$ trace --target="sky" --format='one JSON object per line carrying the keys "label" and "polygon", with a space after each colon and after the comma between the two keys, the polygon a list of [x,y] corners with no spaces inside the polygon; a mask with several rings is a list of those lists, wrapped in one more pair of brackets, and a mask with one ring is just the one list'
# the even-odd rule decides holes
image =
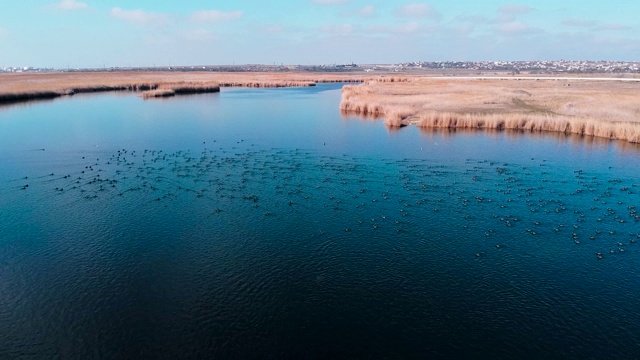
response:
{"label": "sky", "polygon": [[246,0],[224,1],[194,0],[171,1],[153,0],[3,0],[0,6],[0,67],[25,66],[67,68],[88,67],[250,64],[376,64],[418,61],[575,60],[607,60],[640,61],[640,0],[591,1],[587,0],[464,0],[398,1],[380,0]]}

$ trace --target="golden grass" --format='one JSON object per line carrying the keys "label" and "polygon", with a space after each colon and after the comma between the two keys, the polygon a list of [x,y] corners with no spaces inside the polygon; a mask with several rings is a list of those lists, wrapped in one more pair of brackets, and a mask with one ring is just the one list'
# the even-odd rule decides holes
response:
{"label": "golden grass", "polygon": [[359,86],[344,86],[340,108],[345,112],[383,118],[387,126],[396,127],[413,124],[424,128],[448,128],[547,131],[594,136],[640,143],[640,102],[638,98],[640,83],[632,82],[599,81],[567,79],[559,80],[461,80],[414,78],[404,82],[387,82],[371,81]]}
{"label": "golden grass", "polygon": [[176,94],[174,90],[166,88],[162,89],[157,89],[145,91],[140,94],[141,97],[145,99],[157,98],[170,97],[175,96]]}
{"label": "golden grass", "polygon": [[366,82],[362,85],[344,87],[340,107],[345,112],[375,117],[384,117],[386,124],[391,127],[415,125],[425,128],[443,128],[545,131],[594,136],[640,143],[640,102],[637,95],[640,91],[640,82],[599,81],[582,79],[545,80],[527,79],[520,80],[433,78],[410,75],[389,75],[318,73],[280,73],[156,72],[92,72],[88,73],[44,73],[0,74],[0,103],[52,98],[84,92],[109,91],[135,91],[145,98],[172,96],[179,94],[219,91],[220,87],[234,86],[245,87],[274,87],[311,86],[321,82]]}
{"label": "golden grass", "polygon": [[210,72],[74,72],[64,73],[26,73],[0,74],[0,103],[22,101],[36,99],[51,98],[85,92],[112,91],[139,91],[162,90],[142,94],[144,98],[159,96],[171,96],[169,89],[174,91],[174,95],[177,94],[218,91],[215,86],[226,87],[277,87],[312,86],[320,82],[359,82],[382,77],[359,74],[307,73],[252,73],[244,72],[232,73]]}
{"label": "golden grass", "polygon": [[151,98],[168,97],[186,94],[207,93],[220,92],[220,85],[216,83],[189,83],[183,82],[181,83],[164,83],[157,86],[150,90],[144,91],[139,95],[145,99]]}

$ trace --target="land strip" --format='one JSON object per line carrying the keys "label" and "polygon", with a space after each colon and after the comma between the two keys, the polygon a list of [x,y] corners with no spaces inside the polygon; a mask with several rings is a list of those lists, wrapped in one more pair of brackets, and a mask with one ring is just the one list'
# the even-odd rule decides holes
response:
{"label": "land strip", "polygon": [[448,128],[547,131],[600,137],[640,143],[640,82],[636,79],[550,77],[502,77],[498,78],[484,77],[408,77],[392,82],[367,81],[364,85],[343,87],[341,107],[343,112],[382,118],[389,127],[414,125],[426,128]]}
{"label": "land strip", "polygon": [[233,73],[173,72],[61,72],[55,73],[12,73],[0,74],[0,103],[11,103],[39,99],[48,99],[57,97],[89,92],[118,91],[134,91],[146,98],[172,96],[182,94],[208,92],[217,92],[222,87],[277,87],[312,86],[320,82],[358,82],[375,78],[364,74],[306,73]]}
{"label": "land strip", "polygon": [[163,97],[192,93],[217,92],[222,87],[276,87],[309,86],[324,82],[365,82],[360,85],[350,85],[343,88],[341,107],[343,112],[384,119],[389,127],[413,125],[428,128],[447,128],[545,131],[592,136],[640,143],[640,79],[596,76],[564,76],[542,77],[533,75],[515,76],[432,76],[390,73],[382,74],[359,73],[259,72],[155,72],[106,72],[12,73],[0,74],[0,103],[11,103],[39,99],[46,99],[86,92],[111,91],[134,91],[144,98]]}

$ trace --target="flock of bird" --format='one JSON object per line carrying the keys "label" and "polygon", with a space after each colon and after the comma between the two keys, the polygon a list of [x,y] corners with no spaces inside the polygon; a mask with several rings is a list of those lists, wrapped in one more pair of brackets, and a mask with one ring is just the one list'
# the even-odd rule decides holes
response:
{"label": "flock of bird", "polygon": [[[388,231],[389,236],[431,226],[439,231],[453,227],[478,243],[487,244],[499,251],[526,237],[546,238],[570,246],[591,243],[596,260],[630,251],[639,239],[640,216],[637,211],[639,184],[633,179],[610,178],[606,172],[598,173],[557,167],[544,160],[532,159],[525,164],[511,164],[485,160],[468,159],[462,164],[443,164],[427,159],[383,159],[360,158],[344,155],[324,155],[318,151],[278,148],[265,148],[240,140],[227,147],[213,141],[203,143],[200,149],[168,152],[150,149],[119,149],[105,157],[84,157],[75,160],[79,165],[73,172],[29,175],[11,181],[7,188],[56,199],[67,207],[79,202],[93,202],[100,207],[102,201],[135,201],[148,212],[158,206],[169,207],[177,201],[190,203],[195,207],[208,209],[202,221],[229,213],[241,223],[243,213],[277,221],[281,218],[324,216],[347,221],[341,229],[319,229],[320,233],[339,230],[356,236],[364,226],[370,231]],[[483,258],[484,250],[475,252],[476,257]]]}

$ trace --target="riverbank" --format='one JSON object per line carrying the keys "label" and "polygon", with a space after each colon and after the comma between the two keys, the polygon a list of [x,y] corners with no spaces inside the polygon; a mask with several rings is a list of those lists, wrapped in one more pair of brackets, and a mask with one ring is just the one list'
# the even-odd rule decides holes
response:
{"label": "riverbank", "polygon": [[218,92],[221,87],[278,87],[311,86],[323,82],[360,82],[376,78],[362,74],[328,74],[306,73],[216,73],[188,72],[88,72],[84,73],[66,72],[58,73],[32,73],[0,74],[0,103],[11,103],[41,99],[48,99],[80,93],[115,91],[128,91],[139,92],[142,97],[173,96],[179,94],[210,92]]}
{"label": "riverbank", "polygon": [[640,143],[640,105],[637,95],[640,91],[640,82],[606,78],[598,79],[574,78],[446,78],[406,77],[404,81],[384,82],[371,81],[359,86],[344,86],[340,108],[343,112],[382,118],[389,127],[399,127],[411,125],[427,128],[447,128],[548,131],[594,136]]}
{"label": "riverbank", "polygon": [[343,112],[373,117],[381,117],[390,128],[413,125],[425,128],[448,128],[547,131],[594,136],[640,143],[640,103],[636,100],[640,89],[640,80],[635,78],[571,77],[496,76],[492,77],[451,76],[443,77],[387,73],[383,74],[343,73],[285,73],[159,72],[61,72],[46,73],[0,74],[0,104],[16,103],[33,100],[47,99],[87,92],[132,91],[146,99],[196,93],[219,92],[221,87],[302,87],[328,82],[365,82],[356,86],[351,85],[344,87],[340,107]]}

